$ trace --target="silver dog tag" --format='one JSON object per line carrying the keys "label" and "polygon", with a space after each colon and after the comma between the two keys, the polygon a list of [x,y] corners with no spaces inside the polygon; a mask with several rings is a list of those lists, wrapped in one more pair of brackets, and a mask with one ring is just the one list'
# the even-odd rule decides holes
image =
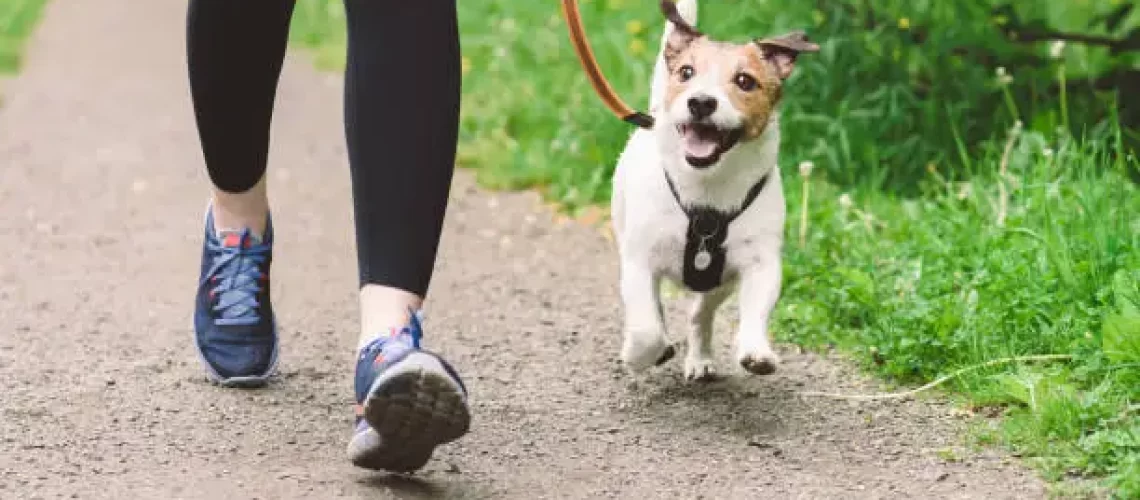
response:
{"label": "silver dog tag", "polygon": [[708,268],[711,263],[712,258],[710,253],[706,250],[702,249],[694,256],[694,265],[696,269],[702,271]]}

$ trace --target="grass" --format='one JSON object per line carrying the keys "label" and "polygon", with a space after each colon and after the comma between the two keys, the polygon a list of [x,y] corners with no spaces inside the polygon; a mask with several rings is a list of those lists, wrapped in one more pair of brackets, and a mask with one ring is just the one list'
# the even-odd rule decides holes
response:
{"label": "grass", "polygon": [[[926,382],[955,369],[1005,357],[1038,354],[1072,354],[1071,363],[997,367],[961,377],[949,385],[978,413],[1003,415],[981,438],[1012,448],[1033,462],[1051,480],[1092,476],[1125,499],[1140,494],[1140,339],[1140,218],[1140,198],[1135,187],[1113,163],[1110,141],[1072,140],[1052,144],[1031,135],[1016,141],[1010,156],[1008,213],[1004,226],[998,226],[1000,189],[997,175],[979,174],[967,183],[945,183],[932,173],[924,197],[903,199],[873,190],[845,192],[825,180],[799,179],[812,184],[807,236],[802,247],[790,231],[784,294],[777,327],[783,339],[814,347],[835,346],[854,355],[869,369],[903,384]],[[790,217],[798,216],[799,189],[789,189]],[[994,171],[1002,159],[993,155],[975,160]]]}
{"label": "grass", "polygon": [[15,73],[20,66],[24,44],[38,20],[46,0],[0,0],[0,75],[9,75]]}
{"label": "grass", "polygon": [[[1057,494],[1140,498],[1140,195],[1130,178],[1140,165],[1126,143],[1138,135],[1115,116],[1117,94],[1090,91],[1089,76],[1117,62],[1095,47],[1067,46],[1054,58],[1047,43],[1013,48],[988,39],[982,23],[945,20],[991,15],[971,2],[891,1],[771,4],[756,1],[722,0],[702,3],[701,28],[736,39],[806,26],[824,49],[803,58],[783,106],[785,137],[782,156],[789,211],[784,292],[774,327],[780,339],[815,348],[836,346],[882,377],[906,385],[920,384],[961,368],[1004,357],[1040,354],[1071,354],[1070,362],[1005,364],[968,373],[941,388],[981,417],[977,441],[1013,449],[1058,485]],[[470,0],[459,3],[465,74],[460,163],[475,170],[482,184],[496,188],[537,187],[551,200],[571,210],[607,202],[613,162],[631,129],[607,113],[588,86],[569,44],[556,3],[515,0]],[[616,89],[634,107],[643,109],[661,22],[653,1],[581,0],[583,13],[597,58]],[[316,52],[319,66],[335,70],[343,64],[343,11],[338,0],[299,0],[293,39]],[[1097,18],[1096,8],[1118,8],[1122,3],[1024,1],[1017,6],[1067,24]],[[1034,56],[1036,63],[997,70],[937,45],[973,38],[1015,62]],[[853,29],[851,3],[876,7],[863,13],[880,18],[873,29]],[[803,161],[815,166],[806,178],[794,167]],[[925,28],[922,45],[912,39]]]}

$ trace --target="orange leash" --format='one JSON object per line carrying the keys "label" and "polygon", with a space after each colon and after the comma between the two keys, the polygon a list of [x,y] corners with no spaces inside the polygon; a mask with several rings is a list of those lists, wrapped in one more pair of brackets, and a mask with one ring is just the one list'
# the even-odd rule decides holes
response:
{"label": "orange leash", "polygon": [[645,129],[652,129],[654,122],[653,117],[645,113],[634,110],[625,104],[606,80],[599,67],[587,40],[582,22],[577,0],[562,0],[562,10],[568,26],[571,39],[580,62],[591,84],[606,106],[618,117],[624,121]]}

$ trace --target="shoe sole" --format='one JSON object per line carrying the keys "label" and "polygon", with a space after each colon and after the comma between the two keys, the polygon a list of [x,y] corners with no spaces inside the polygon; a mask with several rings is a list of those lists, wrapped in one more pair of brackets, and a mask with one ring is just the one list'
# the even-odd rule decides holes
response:
{"label": "shoe sole", "polygon": [[202,363],[206,368],[206,377],[209,382],[215,385],[225,388],[235,388],[246,389],[261,388],[267,386],[269,380],[275,373],[277,366],[277,352],[275,347],[272,360],[265,373],[261,375],[223,377],[218,374],[200,354],[199,357]]}
{"label": "shoe sole", "polygon": [[276,321],[274,317],[274,346],[271,356],[270,362],[265,371],[260,374],[242,376],[224,377],[219,374],[206,359],[198,344],[197,333],[192,331],[193,335],[192,339],[195,352],[201,364],[205,370],[207,380],[211,383],[220,387],[248,389],[265,387],[269,379],[275,374],[279,360],[280,340],[276,331]]}
{"label": "shoe sole", "polygon": [[375,381],[364,404],[364,419],[379,436],[379,443],[369,447],[354,439],[349,446],[349,453],[354,465],[370,469],[397,472],[412,472],[421,468],[427,463],[437,446],[456,440],[468,432],[471,418],[462,390],[443,367],[439,359],[431,354],[417,352],[409,355]]}

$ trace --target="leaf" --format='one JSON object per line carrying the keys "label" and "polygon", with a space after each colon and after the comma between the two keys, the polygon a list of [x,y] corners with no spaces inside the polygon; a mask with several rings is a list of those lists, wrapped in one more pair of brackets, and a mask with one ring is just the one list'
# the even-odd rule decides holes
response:
{"label": "leaf", "polygon": [[864,305],[872,304],[874,300],[875,287],[874,282],[869,275],[859,270],[851,268],[840,268],[837,271],[846,281],[848,291],[854,299]]}
{"label": "leaf", "polygon": [[994,378],[1002,392],[1009,399],[1033,408],[1036,406],[1036,394],[1038,386],[1041,381],[1041,376],[1033,372],[1021,373],[1005,373],[997,375]]}
{"label": "leaf", "polygon": [[1102,328],[1102,348],[1109,359],[1119,363],[1135,362],[1140,361],[1140,279],[1137,272],[1122,269],[1113,275],[1112,288],[1115,299],[1117,311],[1107,316],[1104,320]]}
{"label": "leaf", "polygon": [[1121,313],[1131,315],[1140,315],[1140,272],[1138,272],[1121,269],[1114,274],[1112,281],[1112,288],[1113,294],[1116,300],[1116,307]]}
{"label": "leaf", "polygon": [[1114,362],[1123,363],[1140,362],[1140,314],[1113,314],[1105,318],[1102,329],[1102,348],[1107,358]]}
{"label": "leaf", "polygon": [[1131,2],[1125,2],[1112,12],[1108,13],[1098,20],[1103,20],[1108,31],[1113,32],[1118,28],[1121,22],[1125,19],[1135,6],[1135,4]]}

